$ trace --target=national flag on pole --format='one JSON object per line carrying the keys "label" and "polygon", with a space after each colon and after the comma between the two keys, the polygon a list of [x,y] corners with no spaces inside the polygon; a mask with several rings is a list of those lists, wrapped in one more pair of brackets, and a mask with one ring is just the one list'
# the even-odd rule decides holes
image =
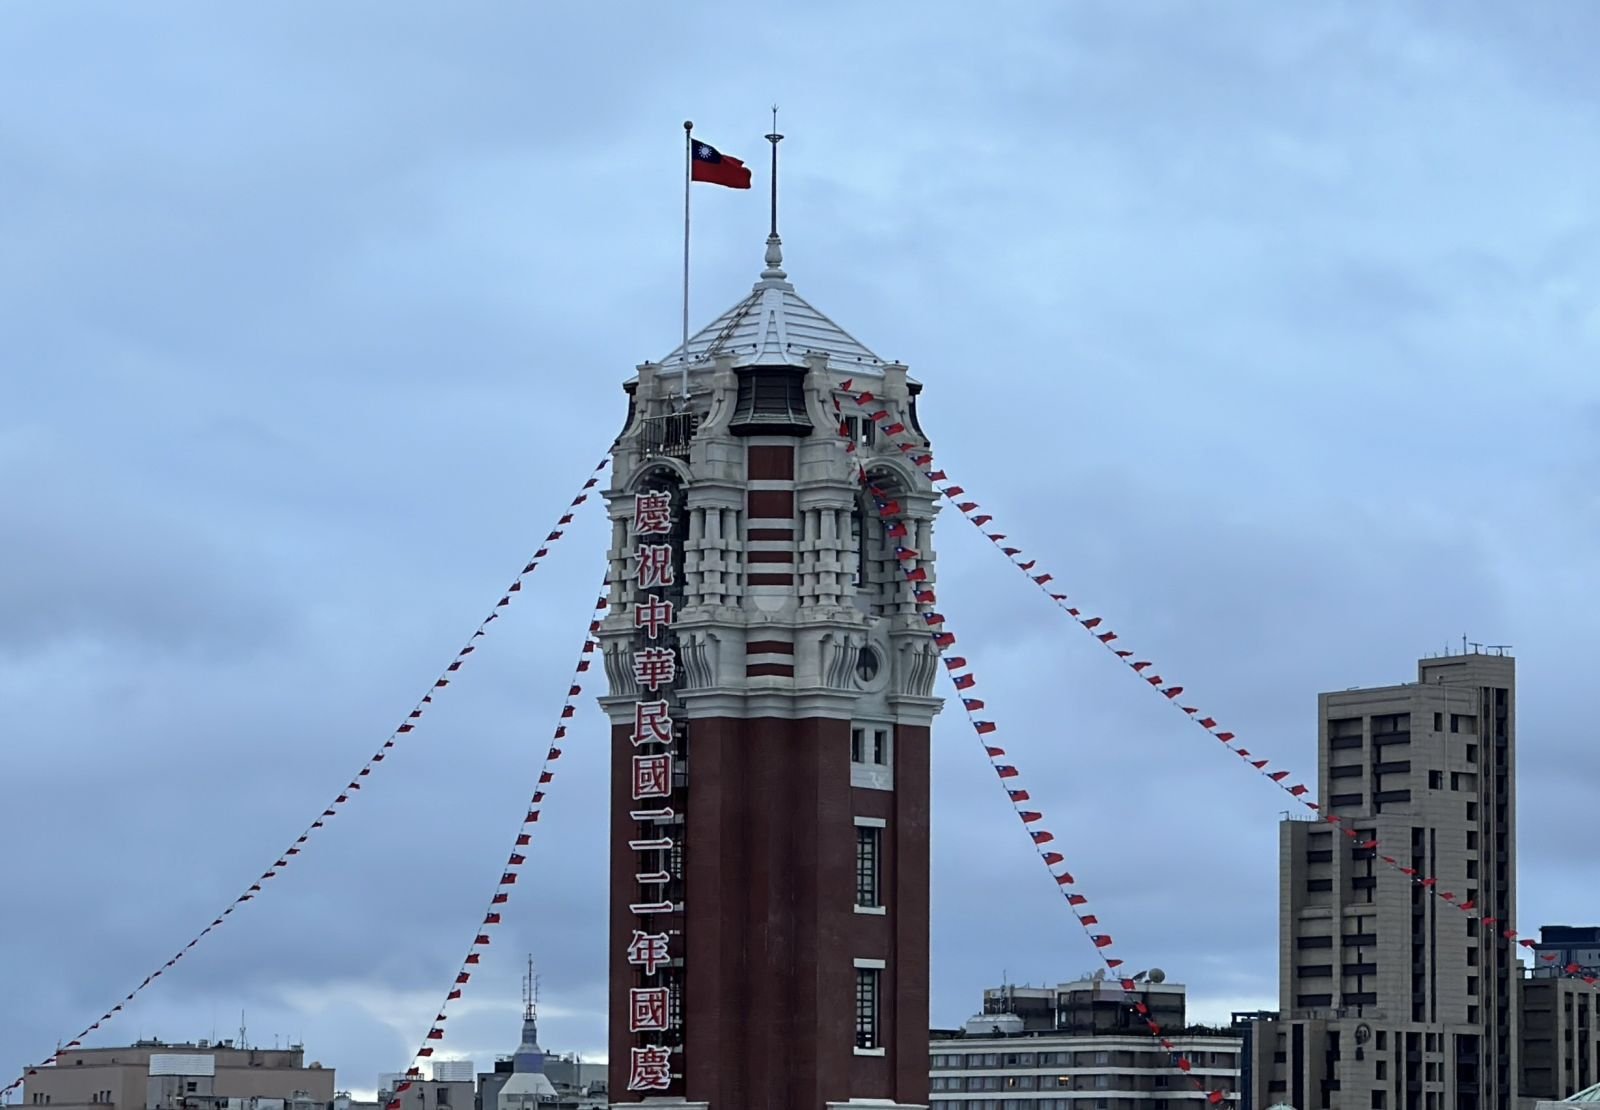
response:
{"label": "national flag on pole", "polygon": [[736,189],[751,189],[751,171],[738,159],[723,154],[709,144],[699,140],[692,140],[691,177],[693,181],[708,183]]}

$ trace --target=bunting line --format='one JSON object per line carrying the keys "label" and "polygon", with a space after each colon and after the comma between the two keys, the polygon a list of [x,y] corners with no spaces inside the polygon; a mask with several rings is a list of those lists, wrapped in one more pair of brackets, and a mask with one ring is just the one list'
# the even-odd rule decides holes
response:
{"label": "bunting line", "polygon": [[562,757],[569,722],[576,714],[577,700],[582,694],[582,676],[590,669],[598,644],[596,637],[608,603],[609,580],[604,580],[554,727],[549,747],[539,770],[535,787],[516,832],[510,852],[464,958],[403,1078],[391,1093],[384,1110],[402,1110],[403,1094],[422,1076],[418,1060],[433,1056],[434,1046],[445,1039],[450,1005],[462,997],[485,948],[490,947],[492,928],[499,926],[526,857],[536,825],[540,820],[547,787],[555,778],[554,764]]}
{"label": "bunting line", "polygon": [[[1228,1097],[1223,1090],[1208,1090],[1206,1084],[1192,1072],[1193,1062],[1168,1038],[1138,994],[1136,981],[1119,970],[1125,961],[1113,953],[1114,939],[1110,933],[1095,931],[1102,928],[1098,915],[1085,909],[1089,898],[1073,889],[1077,884],[1060,849],[1045,847],[1057,842],[1041,811],[1024,808],[1034,800],[1019,781],[1021,772],[993,738],[998,729],[996,722],[976,716],[987,708],[983,699],[968,694],[978,683],[965,658],[946,653],[957,642],[944,617],[930,608],[937,601],[933,590],[925,588],[926,570],[911,566],[921,555],[897,542],[908,534],[900,504],[886,491],[873,484],[856,451],[837,396],[833,397],[837,428],[854,462],[860,483],[872,497],[898,565],[929,628],[929,635],[941,659],[975,736],[1040,860],[1107,971],[1113,973],[1130,1009],[1141,1019],[1149,1035],[1174,1056],[1174,1065],[1188,1077],[1195,1090],[1205,1092],[1208,1104],[1219,1105]],[[855,398],[863,407],[874,399],[870,393],[861,393]],[[883,430],[890,435],[905,431],[904,425],[892,424]],[[873,421],[888,421],[889,413],[882,411],[872,413]],[[840,388],[849,393],[853,379],[847,379]]]}
{"label": "bunting line", "polygon": [[[1152,661],[1125,647],[1119,635],[1098,615],[1086,616],[1055,583],[1054,575],[1040,567],[1037,559],[1027,554],[1002,532],[990,530],[994,519],[968,492],[935,467],[926,447],[912,439],[903,425],[885,424],[889,414],[880,410],[869,415],[886,439],[918,466],[950,504],[1020,572],[1115,659],[1209,736],[1220,742],[1246,765],[1322,822],[1339,828],[1356,849],[1355,861],[1375,860],[1445,904],[1522,947],[1533,950],[1537,942],[1520,936],[1514,924],[1488,914],[1472,898],[1441,888],[1438,879],[1379,851],[1384,846],[1374,837],[1355,828],[1356,819],[1322,813],[1319,804],[1310,798],[1311,788],[1288,771],[1236,743],[1237,735],[1195,706],[1183,704],[1184,687],[1162,677]],[[1579,964],[1561,966],[1562,974],[1600,989],[1600,978],[1585,973]],[[874,400],[870,393],[854,395],[857,406],[866,409]],[[1541,962],[1557,965],[1559,957],[1542,953]]]}
{"label": "bunting line", "polygon": [[454,676],[477,650],[476,641],[487,634],[488,627],[523,589],[524,580],[536,570],[546,558],[552,545],[561,539],[579,507],[586,502],[610,459],[607,455],[593,470],[543,541],[486,616],[425,693],[351,779],[289,845],[275,856],[275,861],[207,925],[195,935],[167,961],[144,978],[140,984],[70,1040],[0,1090],[0,1103],[40,1068],[53,1065],[63,1052],[82,1046],[83,1039],[114,1019],[123,1009],[247,903],[258,897],[305,849],[309,841],[348,805],[402,737],[414,731],[438,692],[449,686]]}

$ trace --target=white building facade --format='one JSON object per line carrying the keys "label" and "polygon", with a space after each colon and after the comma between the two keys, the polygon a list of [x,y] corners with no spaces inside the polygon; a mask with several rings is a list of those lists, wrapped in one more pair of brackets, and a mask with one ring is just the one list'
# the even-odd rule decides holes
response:
{"label": "white building facade", "polygon": [[[1166,1050],[1151,1036],[1139,1034],[1082,1036],[1047,1033],[1025,1033],[998,1037],[958,1037],[932,1041],[930,1052],[930,1099],[935,1110],[1157,1110],[1161,1108],[1206,1107],[1209,1090],[1224,1090],[1230,1095],[1227,1105],[1236,1105],[1243,1040],[1227,1035],[1172,1036],[1173,1051]],[[1192,1065],[1187,1074],[1177,1065],[1180,1052]]]}

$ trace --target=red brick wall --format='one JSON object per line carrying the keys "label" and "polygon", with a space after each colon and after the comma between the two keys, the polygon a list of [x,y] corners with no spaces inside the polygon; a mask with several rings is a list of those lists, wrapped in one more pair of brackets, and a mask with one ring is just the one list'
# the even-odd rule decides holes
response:
{"label": "red brick wall", "polygon": [[[682,948],[687,958],[685,1085],[669,1093],[723,1107],[810,1110],[853,1097],[927,1103],[928,1005],[928,729],[900,727],[896,732],[894,792],[851,789],[849,782],[849,721],[707,719],[690,724],[686,910]],[[636,897],[635,854],[625,846],[635,827],[629,818],[630,729],[613,730],[611,969],[611,1088],[613,1101],[628,1101],[627,989],[634,981],[624,951],[635,924],[626,906]],[[855,815],[887,819],[883,884],[888,913],[880,917],[853,911]],[[883,958],[889,966],[883,982],[883,1058],[854,1055],[854,964],[856,957]]]}

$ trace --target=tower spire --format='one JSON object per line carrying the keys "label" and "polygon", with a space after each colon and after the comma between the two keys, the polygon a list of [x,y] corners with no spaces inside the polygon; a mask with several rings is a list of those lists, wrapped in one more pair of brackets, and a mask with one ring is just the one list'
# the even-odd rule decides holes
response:
{"label": "tower spire", "polygon": [[765,136],[771,145],[770,216],[770,229],[766,244],[765,260],[766,266],[760,277],[765,280],[784,280],[787,276],[782,267],[781,241],[778,232],[778,143],[785,137],[777,131],[777,104],[771,107],[772,117],[772,132]]}

